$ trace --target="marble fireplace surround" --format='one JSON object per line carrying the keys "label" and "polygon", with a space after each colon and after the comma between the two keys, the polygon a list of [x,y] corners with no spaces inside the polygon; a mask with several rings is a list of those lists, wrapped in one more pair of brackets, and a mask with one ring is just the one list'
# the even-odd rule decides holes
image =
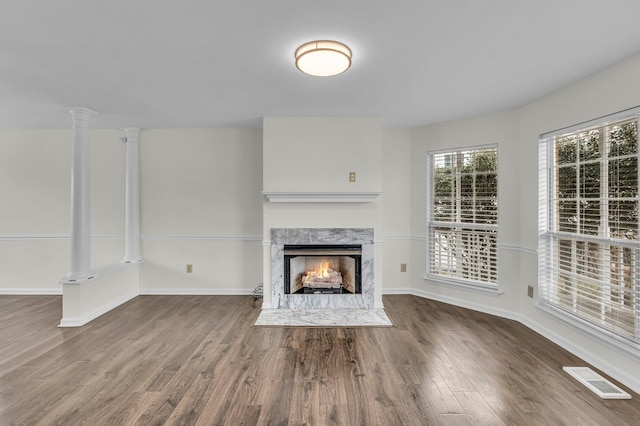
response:
{"label": "marble fireplace surround", "polygon": [[[374,232],[373,228],[271,228],[272,309],[374,309]],[[361,271],[362,294],[284,294],[284,259],[283,250],[285,244],[358,244],[362,246]]]}

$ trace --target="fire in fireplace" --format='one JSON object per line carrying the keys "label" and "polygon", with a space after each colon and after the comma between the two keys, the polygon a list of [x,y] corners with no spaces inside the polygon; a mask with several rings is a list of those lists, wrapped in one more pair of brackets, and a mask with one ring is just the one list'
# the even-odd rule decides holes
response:
{"label": "fire in fireplace", "polygon": [[362,293],[361,284],[361,267],[362,245],[301,245],[284,245],[284,294],[358,294]]}

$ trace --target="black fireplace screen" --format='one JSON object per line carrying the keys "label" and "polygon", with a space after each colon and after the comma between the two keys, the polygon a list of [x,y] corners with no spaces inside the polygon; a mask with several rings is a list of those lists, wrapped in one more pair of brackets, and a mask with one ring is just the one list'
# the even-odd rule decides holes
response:
{"label": "black fireplace screen", "polygon": [[361,265],[362,245],[301,245],[284,245],[284,294],[361,294]]}

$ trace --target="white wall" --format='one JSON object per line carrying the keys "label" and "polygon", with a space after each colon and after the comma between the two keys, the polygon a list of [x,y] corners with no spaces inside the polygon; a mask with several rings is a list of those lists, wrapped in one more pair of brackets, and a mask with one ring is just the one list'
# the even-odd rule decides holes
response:
{"label": "white wall", "polygon": [[[379,119],[360,117],[266,117],[263,121],[263,187],[265,192],[327,192],[334,193],[381,192],[383,171],[382,128]],[[263,236],[265,243],[270,241],[272,228],[373,228],[376,243],[374,265],[374,301],[378,307],[382,305],[383,270],[384,260],[382,243],[384,235],[382,214],[385,195],[370,203],[309,203],[305,202],[287,203],[273,203],[265,199],[263,206]],[[263,256],[264,308],[270,308],[271,276],[271,246],[265,245]],[[349,182],[349,172],[356,172],[356,182]]]}
{"label": "white wall", "polygon": [[[268,117],[263,120],[264,146],[264,165],[263,188],[265,192],[329,192],[380,191],[382,187],[381,157],[381,121],[375,118],[335,117]],[[356,182],[348,182],[349,172],[356,172]]]}
{"label": "white wall", "polygon": [[[262,180],[262,137],[260,129],[156,129],[142,131],[140,135],[140,173],[142,252],[144,263],[139,267],[141,291],[147,293],[250,293],[261,280]],[[0,241],[0,293],[42,294],[63,292],[59,280],[69,272],[71,146],[71,129],[47,130],[6,129],[0,132]],[[91,129],[89,133],[91,148],[91,265],[94,270],[118,263],[124,255],[125,183],[125,147],[122,130]],[[193,273],[185,274],[186,263],[193,263]]]}
{"label": "white wall", "polygon": [[[70,228],[71,130],[44,130],[0,129],[0,136],[0,237],[0,293],[41,294],[55,293],[61,295],[62,289],[59,280],[69,272],[70,262],[69,232]],[[92,266],[96,268],[119,261],[123,254],[124,210],[124,146],[120,140],[122,133],[117,130],[92,130],[89,135],[91,155],[91,198]]]}
{"label": "white wall", "polygon": [[[412,196],[412,234],[423,238],[412,240],[412,255],[421,267],[411,271],[413,288],[431,297],[462,299],[498,310],[512,311],[518,303],[520,287],[519,261],[518,250],[520,237],[518,167],[511,159],[519,153],[514,111],[507,111],[443,123],[413,130],[411,156]],[[442,286],[433,281],[425,280],[426,270],[426,196],[427,190],[426,179],[427,155],[428,151],[484,145],[496,144],[498,148],[498,162],[499,178],[498,197],[500,205],[499,211],[498,252],[499,265],[498,278],[501,295],[497,297]]]}
{"label": "white wall", "polygon": [[[420,265],[411,261],[411,230],[409,205],[411,200],[411,174],[408,166],[411,162],[411,132],[407,129],[384,129],[383,133],[382,158],[382,187],[384,203],[383,205],[384,251],[383,280],[383,293],[408,293],[411,286],[410,272],[414,268],[422,269]],[[399,266],[403,263],[407,265],[407,272],[401,272]]]}
{"label": "white wall", "polygon": [[[262,280],[262,194],[262,135],[260,129],[148,129],[140,133],[140,177],[142,253],[143,261],[140,270],[140,291],[144,294],[203,294],[250,293]],[[193,273],[186,273],[186,264],[193,264]]]}
{"label": "white wall", "polygon": [[[636,83],[640,70],[640,54],[592,76],[516,109],[413,129],[412,136],[411,170],[412,182],[411,230],[417,241],[411,246],[414,262],[422,262],[423,271],[411,270],[412,288],[419,294],[464,306],[517,319],[537,330],[638,391],[640,387],[640,359],[597,340],[543,313],[536,305],[536,300],[527,297],[527,285],[537,286],[537,223],[538,135],[559,128],[575,124],[635,106],[640,104],[640,86]],[[424,279],[425,255],[425,242],[417,240],[426,234],[426,217],[424,197],[426,189],[426,160],[428,150],[461,147],[487,143],[498,143],[500,213],[499,220],[499,284],[503,294],[498,297],[487,296],[445,287]]]}

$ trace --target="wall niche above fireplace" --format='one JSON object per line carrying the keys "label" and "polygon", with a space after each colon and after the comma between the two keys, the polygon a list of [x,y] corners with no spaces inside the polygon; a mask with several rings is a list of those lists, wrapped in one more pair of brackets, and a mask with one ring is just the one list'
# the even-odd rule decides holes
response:
{"label": "wall niche above fireplace", "polygon": [[284,294],[358,294],[362,293],[361,276],[362,244],[339,244],[335,245],[323,244],[296,244],[294,245],[284,245]]}

